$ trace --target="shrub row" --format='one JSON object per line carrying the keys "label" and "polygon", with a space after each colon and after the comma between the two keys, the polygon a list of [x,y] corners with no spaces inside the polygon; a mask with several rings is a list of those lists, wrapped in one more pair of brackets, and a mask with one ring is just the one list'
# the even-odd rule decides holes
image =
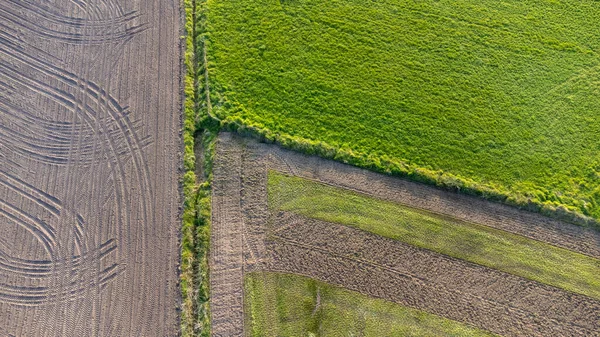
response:
{"label": "shrub row", "polygon": [[185,12],[185,49],[184,58],[185,66],[184,89],[185,96],[184,105],[183,137],[184,145],[183,167],[185,171],[182,182],[184,200],[181,233],[181,255],[180,274],[182,298],[181,323],[181,335],[185,337],[192,336],[208,336],[209,332],[207,301],[207,293],[205,277],[205,257],[202,253],[205,248],[207,240],[204,234],[207,223],[203,218],[206,212],[199,204],[199,200],[206,199],[206,187],[198,184],[198,178],[195,173],[196,165],[196,159],[194,149],[196,126],[198,122],[199,108],[202,97],[199,86],[198,75],[201,71],[197,56],[198,52],[199,18],[202,9],[197,0],[184,0],[183,4]]}

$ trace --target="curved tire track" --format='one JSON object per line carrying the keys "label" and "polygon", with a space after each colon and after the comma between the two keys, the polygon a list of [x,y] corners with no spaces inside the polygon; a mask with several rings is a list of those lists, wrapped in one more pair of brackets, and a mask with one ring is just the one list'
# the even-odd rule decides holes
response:
{"label": "curved tire track", "polygon": [[175,335],[177,327],[177,234],[180,196],[177,190],[177,168],[181,158],[178,131],[181,127],[181,81],[172,75],[181,72],[179,4],[171,0],[127,1],[117,0],[57,0],[47,3],[30,0],[5,0],[0,6],[0,226],[9,229],[10,237],[0,238],[0,325],[13,334],[31,336],[119,336],[132,335],[155,336]]}
{"label": "curved tire track", "polygon": [[[145,25],[136,23],[139,15],[134,12],[123,14],[116,14],[116,16],[103,19],[93,20],[77,17],[70,17],[54,12],[35,3],[25,0],[5,0],[0,3],[0,22],[22,30],[39,37],[74,44],[97,44],[116,43],[129,39],[145,30]],[[108,9],[115,13],[115,8]],[[61,27],[58,30],[52,27]],[[97,16],[99,11],[95,11]]]}
{"label": "curved tire track", "polygon": [[[93,271],[91,276],[86,270],[98,260],[105,258],[118,247],[113,239],[90,251],[87,246],[85,223],[79,214],[73,214],[64,208],[59,200],[47,194],[28,185],[16,177],[4,172],[0,171],[0,188],[8,191],[8,195],[28,199],[34,203],[45,212],[50,214],[53,222],[57,222],[62,217],[67,217],[72,221],[73,245],[68,245],[57,237],[57,231],[50,221],[40,219],[27,210],[23,210],[7,201],[0,199],[0,217],[22,227],[38,240],[45,249],[48,259],[40,260],[28,260],[16,257],[0,251],[0,270],[4,276],[19,279],[18,286],[7,284],[0,281],[0,301],[27,306],[42,304],[55,299],[66,300],[71,300],[91,286],[97,283],[104,284],[116,276],[119,271],[119,265],[115,262],[103,271]],[[68,279],[65,285],[59,273],[63,270],[65,265],[74,276]]]}

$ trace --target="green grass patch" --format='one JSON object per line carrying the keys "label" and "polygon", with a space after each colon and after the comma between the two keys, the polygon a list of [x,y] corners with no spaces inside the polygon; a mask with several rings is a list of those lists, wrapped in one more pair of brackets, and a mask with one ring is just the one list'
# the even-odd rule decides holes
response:
{"label": "green grass patch", "polygon": [[246,275],[245,282],[246,297],[249,301],[246,306],[248,321],[247,323],[251,336],[315,336],[431,336],[496,336],[489,333],[470,326],[422,311],[406,307],[380,299],[371,298],[362,294],[297,275],[274,273],[251,273]]}
{"label": "green grass patch", "polygon": [[342,154],[341,160],[383,171],[397,172],[436,182],[436,175],[449,174],[441,184],[498,196],[521,206],[535,204],[537,209],[554,210],[560,205],[600,219],[600,62],[600,33],[594,25],[600,16],[598,1],[443,0],[433,1],[399,0],[366,1],[362,0],[208,0],[209,69],[214,113],[224,119],[262,130],[272,138],[323,145]]}
{"label": "green grass patch", "polygon": [[297,177],[291,177],[270,170],[268,177],[269,208],[293,212],[308,217],[347,225],[423,248],[468,261],[595,298],[600,300],[600,260],[588,256],[514,234],[409,207]]}

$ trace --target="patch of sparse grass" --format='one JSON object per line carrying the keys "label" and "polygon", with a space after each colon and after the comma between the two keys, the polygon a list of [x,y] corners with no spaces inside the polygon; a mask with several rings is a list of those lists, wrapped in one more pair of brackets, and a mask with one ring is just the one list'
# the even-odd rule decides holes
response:
{"label": "patch of sparse grass", "polygon": [[351,291],[301,276],[276,273],[249,273],[245,279],[245,294],[249,302],[246,306],[248,328],[251,336],[276,336],[280,337],[289,336],[382,336],[496,336],[489,333],[470,326],[425,312],[380,299],[373,298]]}
{"label": "patch of sparse grass", "polygon": [[268,177],[269,208],[293,212],[308,217],[351,226],[386,237],[509,273],[598,299],[600,299],[600,260],[578,253],[507,232],[480,225],[465,222],[452,218],[409,207],[297,177],[287,176],[270,170]]}
{"label": "patch of sparse grass", "polygon": [[600,16],[597,1],[490,1],[447,0],[433,1],[395,0],[370,1],[356,0],[208,0],[209,65],[214,113],[229,123],[257,131],[265,138],[364,167],[408,176],[452,189],[470,192],[561,217],[573,211],[600,219],[600,111],[599,87],[600,71],[600,34],[593,24]]}

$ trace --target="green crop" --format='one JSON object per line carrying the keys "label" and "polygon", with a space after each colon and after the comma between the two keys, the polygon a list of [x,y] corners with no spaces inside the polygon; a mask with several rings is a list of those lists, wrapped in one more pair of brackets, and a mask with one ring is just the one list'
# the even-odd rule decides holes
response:
{"label": "green crop", "polygon": [[214,111],[222,120],[262,131],[267,137],[301,144],[321,154],[377,170],[408,175],[454,189],[469,190],[522,206],[563,211],[567,209],[600,219],[600,34],[598,27],[600,11],[597,1],[587,0],[578,1],[516,0],[500,1],[441,0],[435,1],[365,0],[208,0],[207,22],[209,70]]}

